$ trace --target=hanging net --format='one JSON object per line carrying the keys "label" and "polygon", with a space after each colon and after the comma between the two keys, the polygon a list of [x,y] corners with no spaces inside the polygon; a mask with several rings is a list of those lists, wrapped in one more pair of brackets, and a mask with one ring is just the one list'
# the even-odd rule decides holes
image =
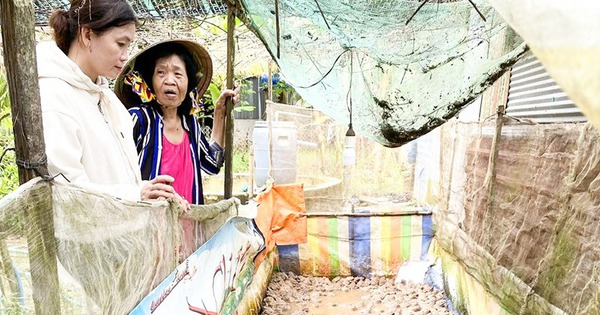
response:
{"label": "hanging net", "polygon": [[280,1],[277,9],[271,1],[255,0],[243,0],[243,5],[248,23],[269,50],[279,66],[286,82],[290,83],[308,103],[340,122],[349,123],[350,112],[355,130],[386,146],[397,147],[430,131],[452,117],[497,79],[527,49],[522,40],[508,27],[500,16],[484,1],[384,1],[286,0]]}
{"label": "hanging net", "polygon": [[[75,186],[42,180],[38,178],[24,184],[0,200],[0,314],[32,314],[36,305],[46,311],[55,310],[52,298],[51,280],[53,271],[57,271],[59,287],[58,297],[62,314],[127,314],[148,294],[169,276],[184,258],[181,254],[180,210],[177,205],[166,202],[139,202],[122,200],[105,194],[82,189]],[[189,215],[198,225],[193,246],[197,248],[211,240],[230,218],[237,216],[239,203],[235,198],[208,205],[193,205]],[[238,284],[237,277],[243,274],[252,279],[253,265],[251,259],[242,272],[234,277],[232,286],[215,293],[223,298],[245,288],[247,283]],[[56,242],[58,267],[44,255],[49,247],[35,247],[36,241],[51,247],[55,238]],[[258,248],[253,245],[249,250],[251,258],[255,256]],[[53,213],[55,219],[49,221],[42,213]],[[239,221],[248,219],[237,217]]]}

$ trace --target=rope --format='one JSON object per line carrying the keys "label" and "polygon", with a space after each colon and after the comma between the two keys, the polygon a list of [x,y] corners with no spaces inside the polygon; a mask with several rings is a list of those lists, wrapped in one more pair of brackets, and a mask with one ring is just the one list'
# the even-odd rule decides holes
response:
{"label": "rope", "polygon": [[342,55],[350,50],[351,49],[347,48],[341,52],[335,60],[327,72],[317,81],[313,83],[306,86],[296,86],[292,84],[290,84],[292,87],[300,89],[300,88],[305,89],[310,88],[317,85],[318,84],[326,78],[331,72],[337,63],[338,61],[342,56]]}
{"label": "rope", "polygon": [[40,160],[36,161],[30,161],[22,160],[17,158],[16,160],[16,164],[21,167],[28,170],[34,170],[39,173],[38,168],[47,164],[47,159],[45,153]]}
{"label": "rope", "polygon": [[[50,176],[41,172],[39,168],[47,165],[47,157],[44,153],[40,159],[36,161],[24,160],[17,158],[16,157],[15,161],[18,167],[28,170],[32,170],[35,171],[36,175],[41,177],[46,180],[51,180],[60,175],[69,182],[71,182],[61,173],[54,176]],[[2,162],[7,152],[10,151],[16,152],[15,148],[6,148],[0,156],[0,163]]]}

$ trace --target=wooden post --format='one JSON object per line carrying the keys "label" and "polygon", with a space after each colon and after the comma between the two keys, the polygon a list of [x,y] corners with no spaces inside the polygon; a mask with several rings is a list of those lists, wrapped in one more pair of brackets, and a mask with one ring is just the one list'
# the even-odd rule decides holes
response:
{"label": "wooden post", "polygon": [[[225,160],[224,189],[224,200],[232,197],[233,176],[232,171],[233,149],[233,134],[234,130],[233,111],[233,100],[229,97],[227,101],[225,132]],[[234,11],[235,7],[232,3],[228,3],[227,26],[227,63],[226,76],[227,78],[226,85],[228,89],[233,89],[233,85],[235,52],[234,31],[235,33],[235,15]]]}
{"label": "wooden post", "polygon": [[485,212],[485,217],[487,235],[486,246],[490,245],[491,236],[493,235],[493,209],[492,211],[495,195],[494,193],[497,169],[496,171],[497,158],[499,149],[499,143],[501,136],[502,128],[504,119],[505,107],[504,105],[498,105],[497,109],[497,113],[495,131],[492,141],[490,150],[490,154],[488,162],[488,168],[486,176],[487,190],[487,196]]}
{"label": "wooden post", "polygon": [[249,146],[249,163],[248,184],[248,198],[249,200],[253,198],[254,197],[253,193],[254,189],[254,156],[253,147]]}
{"label": "wooden post", "polygon": [[268,89],[267,94],[268,97],[266,98],[270,101],[273,101],[273,86],[272,82],[273,78],[271,63],[272,62],[269,62],[268,69],[268,80],[267,85]]}
{"label": "wooden post", "polygon": [[277,59],[280,59],[280,24],[279,5],[279,1],[275,0],[275,14],[276,24],[275,22],[276,30],[276,42],[277,40],[276,49],[276,55]]}
{"label": "wooden post", "polygon": [[[1,0],[0,5],[0,19],[2,23],[2,32],[4,55],[4,63],[6,67],[10,94],[14,137],[20,184],[25,183],[38,175],[48,175],[46,162],[36,58],[35,57],[34,14],[31,0]],[[61,314],[60,297],[56,257],[57,249],[53,223],[52,194],[39,197],[50,199],[27,208],[24,213],[27,224],[27,235],[33,292],[33,298],[36,314]]]}

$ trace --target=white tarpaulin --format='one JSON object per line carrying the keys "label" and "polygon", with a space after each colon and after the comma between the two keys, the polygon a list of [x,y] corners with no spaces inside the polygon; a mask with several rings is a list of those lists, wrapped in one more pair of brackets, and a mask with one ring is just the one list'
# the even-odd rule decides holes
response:
{"label": "white tarpaulin", "polygon": [[593,124],[596,128],[600,128],[600,1],[594,0],[577,0],[573,1],[551,0],[489,0],[490,4],[525,41],[550,74]]}

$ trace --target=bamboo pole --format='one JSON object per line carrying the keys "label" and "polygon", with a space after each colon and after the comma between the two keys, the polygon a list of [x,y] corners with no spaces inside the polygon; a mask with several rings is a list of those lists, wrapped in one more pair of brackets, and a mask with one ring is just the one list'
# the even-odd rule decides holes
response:
{"label": "bamboo pole", "polygon": [[[233,111],[233,102],[232,98],[228,98],[226,111],[225,138],[225,160],[224,189],[224,199],[228,199],[232,197],[233,176],[232,171],[233,149],[233,134],[234,130]],[[232,3],[228,3],[227,24],[227,54],[226,85],[228,89],[233,89],[233,84],[235,52],[234,31],[235,33],[235,8]]]}
{"label": "bamboo pole", "polygon": [[275,22],[276,30],[276,42],[277,40],[276,47],[276,56],[279,61],[280,57],[280,23],[279,4],[279,0],[275,0],[275,14],[276,24]]}
{"label": "bamboo pole", "polygon": [[[36,61],[35,57],[34,14],[31,0],[1,0],[0,5],[0,19],[2,23],[2,32],[4,56],[10,93],[14,138],[20,185],[39,175],[44,176],[48,175],[46,161]],[[52,195],[49,193],[39,197],[48,199],[25,208],[25,219],[27,223],[27,237],[33,289],[32,293],[36,314],[61,314],[58,276],[56,256],[57,248],[54,232],[52,204]]]}

